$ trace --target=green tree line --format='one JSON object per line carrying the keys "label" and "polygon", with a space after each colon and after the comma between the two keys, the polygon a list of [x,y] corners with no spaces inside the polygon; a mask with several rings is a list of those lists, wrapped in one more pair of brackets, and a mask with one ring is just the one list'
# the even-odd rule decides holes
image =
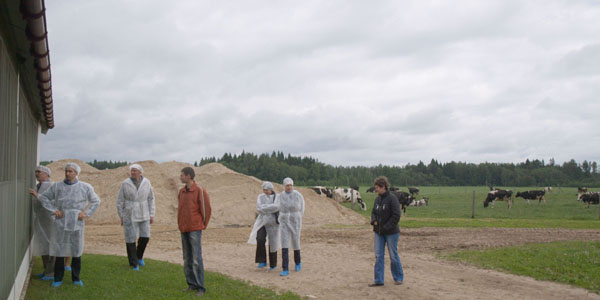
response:
{"label": "green tree line", "polygon": [[430,185],[453,186],[585,186],[591,187],[600,185],[600,176],[597,163],[585,160],[581,163],[577,163],[574,159],[557,165],[553,158],[547,162],[538,159],[517,163],[472,163],[451,161],[446,163],[441,163],[433,158],[427,165],[421,161],[417,164],[407,164],[403,166],[393,166],[381,165],[369,167],[363,166],[334,166],[320,162],[316,158],[295,156],[274,151],[270,154],[266,153],[258,155],[248,152],[237,154],[225,153],[221,158],[211,157],[203,158],[193,165],[198,166],[213,162],[218,162],[235,171],[269,181],[279,182],[286,177],[290,177],[294,179],[296,185],[322,185],[329,186],[370,185],[376,176],[385,175],[394,186],[426,186]]}
{"label": "green tree line", "polygon": [[[112,160],[106,161],[107,160],[99,161],[95,159],[93,160],[95,161],[89,162],[86,163],[100,170],[109,169],[114,169],[119,167],[128,165],[129,163],[126,161],[110,161]],[[53,162],[54,161],[41,161],[40,164],[45,166]]]}

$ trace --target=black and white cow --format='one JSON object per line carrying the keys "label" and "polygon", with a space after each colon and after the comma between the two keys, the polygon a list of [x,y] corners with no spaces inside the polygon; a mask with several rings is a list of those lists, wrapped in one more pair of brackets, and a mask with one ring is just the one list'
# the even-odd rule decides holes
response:
{"label": "black and white cow", "polygon": [[356,190],[351,188],[350,189],[344,188],[339,188],[335,187],[333,191],[333,198],[339,202],[351,202],[354,204],[358,203],[363,211],[367,211],[367,206],[365,202],[363,202],[362,198],[359,191]]}
{"label": "black and white cow", "polygon": [[587,191],[587,187],[578,187],[578,193],[586,193]]}
{"label": "black and white cow", "polygon": [[413,201],[415,198],[410,194],[406,192],[397,190],[395,191],[391,191],[391,193],[395,195],[398,199],[401,206],[401,210],[406,214],[406,207],[410,205]]}
{"label": "black and white cow", "polygon": [[545,191],[541,190],[536,190],[534,191],[517,192],[516,197],[521,197],[526,200],[528,204],[530,204],[530,200],[538,200],[538,204],[542,202],[543,200],[545,204],[546,202],[545,195]]}
{"label": "black and white cow", "polygon": [[423,197],[423,198],[419,200],[415,200],[408,205],[410,206],[428,206],[429,198],[427,197]]}
{"label": "black and white cow", "polygon": [[600,202],[600,193],[598,192],[586,192],[578,195],[578,199],[579,201],[583,201],[586,205],[586,208],[589,208],[590,204],[599,204]]}
{"label": "black and white cow", "polygon": [[484,202],[484,207],[488,207],[489,203],[492,203],[492,208],[494,208],[494,205],[496,200],[501,201],[507,201],[508,203],[508,208],[511,208],[512,204],[512,191],[508,190],[495,189],[488,192],[488,193],[486,198]]}
{"label": "black and white cow", "polygon": [[414,196],[419,194],[419,189],[414,187],[408,187],[409,192],[414,198]]}
{"label": "black and white cow", "polygon": [[545,188],[544,186],[544,191],[547,192],[552,192],[552,187],[550,186],[546,186]]}
{"label": "black and white cow", "polygon": [[320,186],[314,186],[310,189],[312,189],[319,195],[324,195],[328,197],[329,198],[333,198],[333,193],[332,189],[326,187]]}

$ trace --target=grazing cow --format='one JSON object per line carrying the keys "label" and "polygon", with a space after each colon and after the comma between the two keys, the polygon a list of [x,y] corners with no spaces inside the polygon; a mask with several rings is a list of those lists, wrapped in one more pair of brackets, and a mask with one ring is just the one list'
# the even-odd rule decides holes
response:
{"label": "grazing cow", "polygon": [[587,187],[578,187],[578,193],[586,193],[587,191]]}
{"label": "grazing cow", "polygon": [[428,206],[429,198],[427,197],[423,197],[423,198],[419,200],[414,200],[411,204],[410,202],[409,206]]}
{"label": "grazing cow", "polygon": [[326,187],[320,186],[314,186],[310,189],[313,189],[317,194],[322,195],[322,194],[328,197],[329,198],[333,198],[333,193],[331,189]]}
{"label": "grazing cow", "polygon": [[350,188],[351,189],[342,188],[338,188],[336,187],[333,191],[333,197],[339,202],[351,202],[354,204],[358,203],[363,211],[367,211],[367,205],[363,201],[360,194],[357,190]]}
{"label": "grazing cow", "polygon": [[492,205],[492,208],[494,208],[495,202],[496,200],[501,201],[507,201],[508,203],[508,208],[511,208],[512,204],[512,191],[508,190],[505,190],[496,189],[489,191],[486,198],[484,202],[484,207],[488,207],[488,206],[491,201]]}
{"label": "grazing cow", "polygon": [[600,202],[600,193],[598,192],[588,192],[581,194],[578,196],[578,200],[581,201],[582,201],[586,204],[586,208],[589,208],[590,204],[599,204]]}
{"label": "grazing cow", "polygon": [[538,205],[543,200],[545,204],[546,202],[545,195],[545,191],[541,190],[537,190],[535,191],[534,191],[517,192],[516,197],[521,197],[524,199],[526,199],[528,204],[530,204],[530,200],[538,200]]}
{"label": "grazing cow", "polygon": [[401,210],[406,214],[406,207],[410,205],[413,202],[414,198],[412,195],[406,192],[402,191],[391,191],[391,193],[395,195],[398,199],[401,206]]}
{"label": "grazing cow", "polygon": [[544,191],[547,192],[552,192],[552,187],[550,186],[548,186],[544,188]]}
{"label": "grazing cow", "polygon": [[409,193],[414,196],[419,194],[419,189],[414,187],[408,187]]}

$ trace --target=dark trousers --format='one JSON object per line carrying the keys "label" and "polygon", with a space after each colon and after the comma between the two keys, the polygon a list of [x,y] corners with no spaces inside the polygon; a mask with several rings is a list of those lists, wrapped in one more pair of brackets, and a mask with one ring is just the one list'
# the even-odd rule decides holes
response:
{"label": "dark trousers", "polygon": [[47,255],[43,255],[42,258],[44,269],[44,275],[47,276],[53,277],[54,275],[54,269],[55,261],[55,257]]}
{"label": "dark trousers", "polygon": [[[286,271],[289,270],[289,249],[287,248],[282,248],[282,269]],[[294,261],[296,265],[300,264],[301,262],[300,250],[294,250]]]}
{"label": "dark trousers", "polygon": [[[64,257],[55,257],[54,278],[54,282],[62,282],[64,275]],[[72,269],[71,273],[72,281],[80,281],[80,277],[79,277],[81,269],[81,257],[72,257],[71,264]]]}
{"label": "dark trousers", "polygon": [[[257,245],[255,259],[255,263],[266,263],[266,245],[265,247],[267,235],[265,227],[264,226],[258,230],[257,235]],[[269,261],[271,269],[277,267],[277,252],[273,252],[269,251]],[[269,244],[269,250],[271,250],[271,246]]]}
{"label": "dark trousers", "polygon": [[130,266],[134,267],[138,265],[138,261],[142,259],[147,245],[149,241],[149,237],[140,237],[137,242],[137,246],[136,248],[136,243],[126,243],[126,247],[128,259]]}

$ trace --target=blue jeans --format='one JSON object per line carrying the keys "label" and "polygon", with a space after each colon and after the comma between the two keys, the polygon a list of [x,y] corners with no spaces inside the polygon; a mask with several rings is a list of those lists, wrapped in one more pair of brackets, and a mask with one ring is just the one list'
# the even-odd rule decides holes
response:
{"label": "blue jeans", "polygon": [[388,252],[390,256],[391,264],[391,270],[394,281],[400,281],[404,279],[403,269],[398,253],[398,247],[399,233],[385,235],[381,235],[375,232],[374,235],[374,249],[376,260],[374,271],[374,282],[378,284],[384,284],[385,256],[385,246],[387,242]]}
{"label": "blue jeans", "polygon": [[188,285],[191,289],[206,291],[204,283],[204,270],[202,256],[202,248],[201,243],[202,231],[195,231],[191,232],[181,232],[182,247],[184,263],[184,273]]}

